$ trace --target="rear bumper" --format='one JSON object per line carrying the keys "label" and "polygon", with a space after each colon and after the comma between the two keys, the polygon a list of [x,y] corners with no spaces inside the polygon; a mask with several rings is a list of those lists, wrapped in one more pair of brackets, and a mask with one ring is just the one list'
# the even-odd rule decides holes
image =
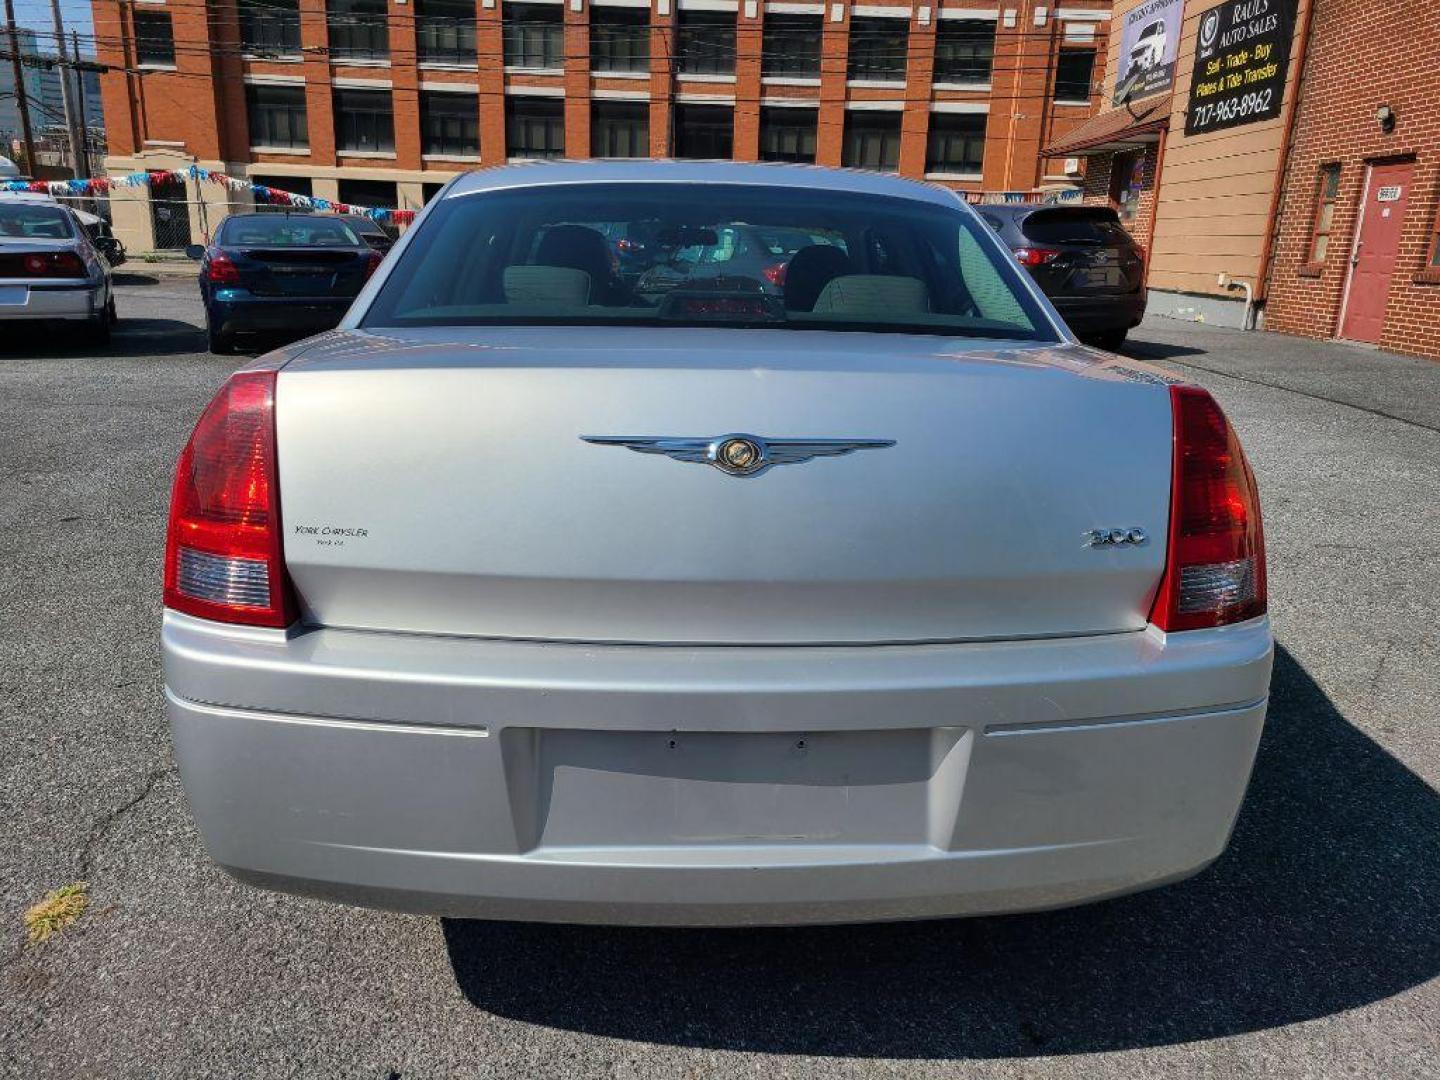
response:
{"label": "rear bumper", "polygon": [[354,903],[457,916],[663,925],[755,925],[962,915],[1063,906],[1185,878],[1223,850],[1245,789],[1265,712],[1272,648],[1267,621],[1166,637],[1155,631],[1024,643],[834,648],[686,648],[519,643],[323,630],[295,634],[223,628],[167,611],[163,633],[169,715],[185,790],[211,855],[239,877],[267,886]]}
{"label": "rear bumper", "polygon": [[[105,306],[105,288],[103,281],[98,283],[25,285],[20,287],[25,292],[21,303],[0,303],[0,321],[39,320],[89,320],[101,313]],[[10,289],[10,283],[0,283],[0,293]]]}
{"label": "rear bumper", "polygon": [[211,325],[223,333],[294,331],[301,335],[335,328],[353,303],[353,298],[261,297],[241,293],[227,297],[219,293],[208,302],[207,307]]}
{"label": "rear bumper", "polygon": [[1143,289],[1137,292],[1117,295],[1090,297],[1060,296],[1049,298],[1073,332],[1080,333],[1130,329],[1142,321],[1146,309],[1147,292]]}

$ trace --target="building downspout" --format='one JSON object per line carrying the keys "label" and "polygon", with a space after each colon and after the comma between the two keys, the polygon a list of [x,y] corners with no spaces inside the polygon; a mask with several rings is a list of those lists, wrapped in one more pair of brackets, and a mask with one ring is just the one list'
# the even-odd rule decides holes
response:
{"label": "building downspout", "polygon": [[1255,307],[1263,305],[1267,297],[1270,271],[1276,242],[1276,227],[1285,179],[1288,168],[1300,99],[1302,95],[1305,75],[1305,66],[1315,7],[1320,0],[1306,0],[1305,12],[1302,18],[1296,55],[1293,60],[1297,74],[1294,93],[1289,104],[1278,155],[1271,199],[1267,216],[1260,260],[1255,281],[1255,295],[1250,304]]}

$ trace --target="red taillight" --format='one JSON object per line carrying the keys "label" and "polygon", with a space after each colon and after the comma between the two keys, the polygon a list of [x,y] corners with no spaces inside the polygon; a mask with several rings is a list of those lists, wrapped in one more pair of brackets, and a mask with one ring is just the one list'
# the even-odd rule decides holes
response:
{"label": "red taillight", "polygon": [[1259,616],[1267,610],[1267,592],[1263,530],[1255,481],[1238,439],[1219,406],[1206,391],[1193,387],[1172,387],[1173,443],[1171,508],[1166,569],[1151,615],[1151,621],[1165,632],[1219,626]]}
{"label": "red taillight", "polygon": [[208,254],[206,273],[206,278],[209,282],[217,284],[238,284],[240,280],[239,272],[233,261],[223,251],[212,251]]}
{"label": "red taillight", "polygon": [[65,250],[57,252],[29,253],[24,255],[22,264],[24,276],[31,277],[66,278],[82,278],[88,276],[83,260],[76,254]]}
{"label": "red taillight", "polygon": [[762,275],[772,286],[781,287],[785,284],[788,262],[774,264],[766,267],[762,271]]}
{"label": "red taillight", "polygon": [[1014,255],[1018,262],[1026,266],[1041,266],[1053,261],[1062,254],[1062,250],[1036,247],[1023,247],[1014,250]]}
{"label": "red taillight", "polygon": [[382,253],[378,251],[372,251],[368,253],[365,271],[365,279],[368,280],[381,265],[384,257]]}
{"label": "red taillight", "polygon": [[206,619],[257,626],[284,627],[294,621],[296,610],[283,559],[274,422],[275,372],[242,372],[231,377],[204,411],[179,459],[172,493],[165,562],[164,603],[169,608]]}

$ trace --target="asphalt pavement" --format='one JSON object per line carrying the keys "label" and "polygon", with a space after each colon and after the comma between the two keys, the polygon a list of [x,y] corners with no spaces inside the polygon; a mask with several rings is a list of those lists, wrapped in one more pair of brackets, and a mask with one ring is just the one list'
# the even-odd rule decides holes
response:
{"label": "asphalt pavement", "polygon": [[[1136,332],[1129,351],[1171,366],[1214,390],[1241,432],[1261,484],[1269,540],[1271,608],[1280,645],[1270,717],[1249,795],[1228,853],[1197,879],[1154,892],[1057,913],[885,926],[753,931],[645,931],[445,921],[351,909],[256,891],[233,882],[205,858],[173,767],[161,701],[159,565],[172,463],[198,411],[240,358],[205,355],[193,283],[131,276],[120,290],[121,330],[101,357],[54,337],[0,333],[0,1075],[32,1077],[542,1077],[1440,1077],[1440,365],[1356,348],[1153,321]],[[21,914],[49,890],[88,880],[90,910],[44,945],[25,946]]]}

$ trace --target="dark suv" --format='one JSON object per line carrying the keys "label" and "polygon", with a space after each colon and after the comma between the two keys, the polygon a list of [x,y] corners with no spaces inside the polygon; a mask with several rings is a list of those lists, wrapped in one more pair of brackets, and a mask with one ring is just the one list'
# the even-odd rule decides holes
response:
{"label": "dark suv", "polygon": [[1029,271],[1073,331],[1083,341],[1110,350],[1120,348],[1127,334],[1143,317],[1146,304],[1143,255],[1131,236],[1124,230],[1115,211],[1103,206],[983,205],[976,208]]}

